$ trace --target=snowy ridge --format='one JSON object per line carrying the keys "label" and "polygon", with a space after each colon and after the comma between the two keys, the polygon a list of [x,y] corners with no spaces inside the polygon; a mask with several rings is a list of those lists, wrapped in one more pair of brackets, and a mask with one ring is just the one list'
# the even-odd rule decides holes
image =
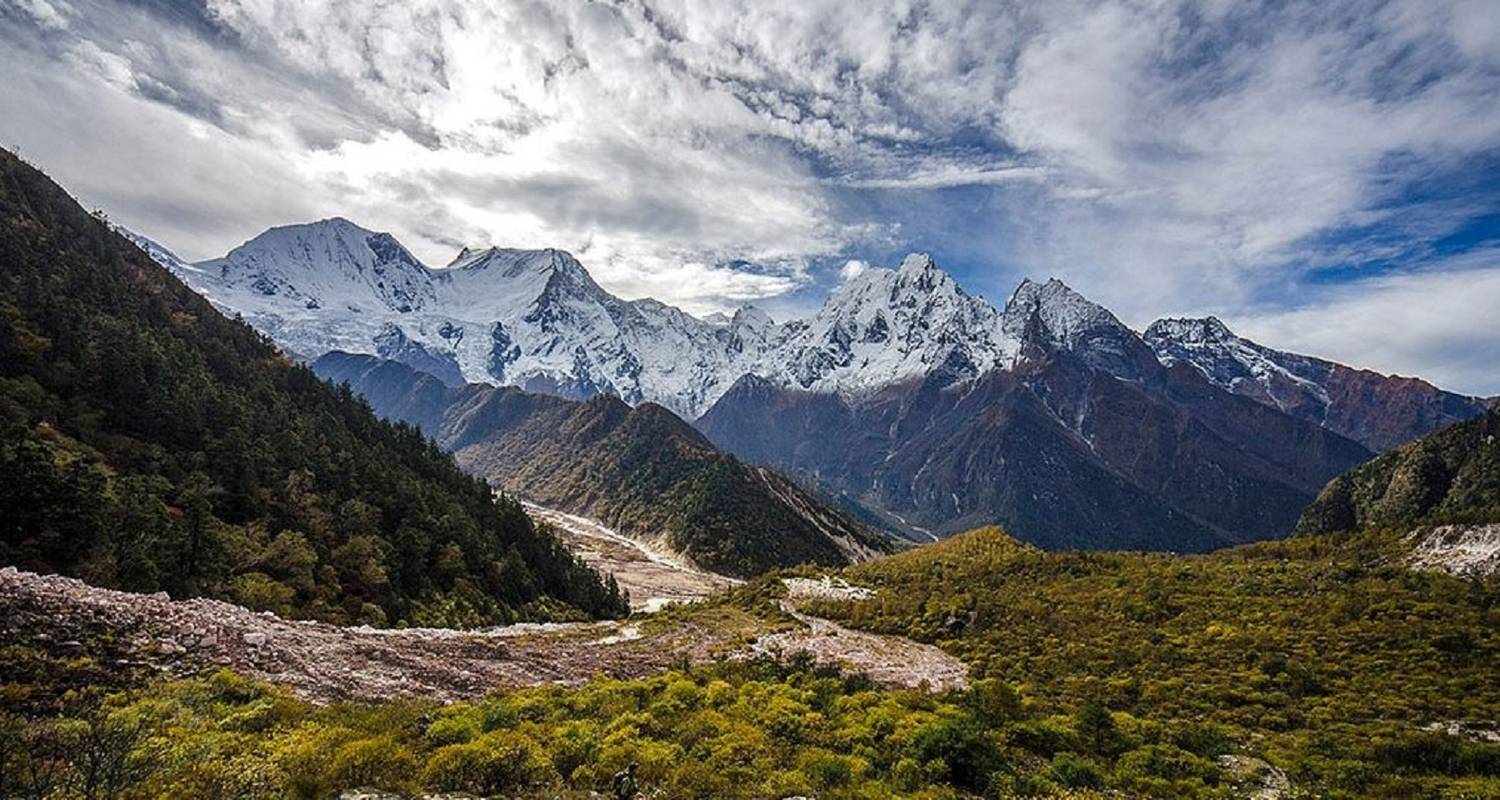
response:
{"label": "snowy ridge", "polygon": [[120,225],[114,225],[114,231],[130,241],[146,253],[155,261],[165,267],[180,278],[187,273],[202,271],[182,260],[171,251],[153,240]]}
{"label": "snowy ridge", "polygon": [[897,270],[868,269],[837,289],[814,317],[786,325],[774,355],[757,365],[757,374],[803,389],[859,393],[943,369],[956,373],[953,377],[973,377],[1009,363],[1016,351],[1018,339],[1003,332],[998,311],[983,299],[968,295],[925,254],[908,255]]}
{"label": "snowy ridge", "polygon": [[1056,346],[1072,349],[1125,376],[1140,340],[1110,313],[1057,281],[1022,283],[1003,310],[965,291],[926,254],[911,254],[895,269],[871,268],[847,280],[812,317],[779,324],[753,305],[702,320],[651,298],[627,302],[603,290],[571,254],[553,249],[464,248],[446,268],[426,267],[389,234],[372,232],[341,218],[270,229],[220,258],[189,265],[146,238],[135,237],[147,252],[227,313],[239,314],[290,353],[310,360],[335,349],[396,359],[448,382],[482,382],[577,398],[609,392],[632,404],[655,401],[688,419],[698,418],[743,375],[755,374],[778,386],[857,397],[903,381],[933,377],[952,384],[1013,366],[1030,325]]}
{"label": "snowy ridge", "polygon": [[1085,298],[1055,278],[1040,284],[1028,279],[1022,281],[1007,304],[1003,320],[1003,328],[1007,336],[1020,341],[1033,314],[1038,318],[1052,343],[1073,350],[1085,341],[1092,332],[1117,330],[1128,330],[1111,312]]}
{"label": "snowy ridge", "polygon": [[396,359],[445,379],[508,385],[580,399],[607,391],[633,404],[653,399],[689,417],[702,409],[734,380],[763,348],[770,319],[751,311],[725,325],[705,322],[653,300],[623,301],[604,291],[573,256],[560,250],[466,249],[445,269],[424,266],[390,235],[366,230],[339,217],[314,223],[273,228],[219,258],[190,266],[158,246],[145,247],[148,253],[223,310],[239,314],[295,356],[312,359],[335,349]]}
{"label": "snowy ridge", "polygon": [[1270,349],[1236,335],[1219,319],[1213,316],[1202,318],[1175,318],[1156,320],[1145,330],[1144,337],[1165,364],[1186,363],[1197,368],[1212,382],[1229,391],[1271,402],[1284,410],[1295,402],[1303,402],[1309,397],[1325,406],[1329,403],[1329,396],[1322,383],[1333,365],[1329,362]]}
{"label": "snowy ridge", "polygon": [[1287,414],[1312,422],[1356,441],[1375,452],[1385,451],[1433,430],[1482,414],[1490,403],[1484,399],[1445,391],[1419,378],[1386,375],[1322,359],[1275,350],[1236,335],[1216,317],[1160,319],[1147,328],[1143,337],[1160,361],[1170,366],[1180,364],[1191,366],[1221,389],[1249,398]]}

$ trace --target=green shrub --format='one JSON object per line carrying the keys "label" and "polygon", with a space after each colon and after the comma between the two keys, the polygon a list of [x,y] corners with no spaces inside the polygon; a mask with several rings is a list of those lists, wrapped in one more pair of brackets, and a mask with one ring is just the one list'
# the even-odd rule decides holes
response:
{"label": "green shrub", "polygon": [[371,788],[388,791],[403,791],[413,786],[418,767],[417,761],[408,747],[389,736],[347,742],[336,751],[329,766],[330,782],[335,789]]}
{"label": "green shrub", "polygon": [[492,795],[533,788],[557,782],[557,774],[547,757],[535,743],[523,735],[510,731],[494,731],[470,742],[445,746],[432,753],[423,775],[423,784],[440,790]]}
{"label": "green shrub", "polygon": [[943,720],[921,727],[913,737],[909,750],[911,757],[923,764],[942,762],[942,779],[957,786],[980,792],[988,787],[993,773],[1000,769],[1003,763],[995,742],[988,732],[971,717],[962,716]]}
{"label": "green shrub", "polygon": [[1061,786],[1067,788],[1101,788],[1104,784],[1104,772],[1096,762],[1086,757],[1072,753],[1059,753],[1054,756],[1048,769],[1048,776]]}
{"label": "green shrub", "polygon": [[1195,779],[1207,782],[1215,781],[1220,773],[1217,764],[1171,744],[1149,744],[1126,753],[1119,758],[1115,770],[1117,777],[1126,782],[1144,782],[1148,779],[1157,778],[1172,781]]}

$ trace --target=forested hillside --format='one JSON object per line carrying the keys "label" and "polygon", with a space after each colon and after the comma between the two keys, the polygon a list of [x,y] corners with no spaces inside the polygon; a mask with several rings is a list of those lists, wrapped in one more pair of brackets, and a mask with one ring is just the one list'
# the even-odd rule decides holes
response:
{"label": "forested hillside", "polygon": [[633,408],[611,395],[577,402],[506,387],[470,386],[450,387],[401,363],[337,352],[325,355],[313,365],[318,375],[354,387],[385,416],[423,426],[470,471],[541,504],[595,517],[621,532],[646,539],[689,558],[706,569],[741,577],[808,562],[836,567],[890,550],[887,541],[770,470],[749,465],[716,449],[701,434],[665,408],[648,402]]}
{"label": "forested hillside", "polygon": [[0,563],[76,575],[103,586],[224,598],[282,614],[344,622],[474,625],[525,618],[620,614],[622,599],[510,502],[495,501],[484,482],[469,477],[411,426],[384,423],[347,390],[335,391],[305,368],[291,364],[265,339],[240,322],[226,319],[149,257],[88,213],[42,174],[6,151],[0,154],[0,510]]}
{"label": "forested hillside", "polygon": [[1380,527],[1406,530],[1418,525],[1500,522],[1500,409],[1491,409],[1485,414],[1428,435],[1374,459],[1334,479],[1304,513],[1297,530],[1302,533],[1348,531]]}

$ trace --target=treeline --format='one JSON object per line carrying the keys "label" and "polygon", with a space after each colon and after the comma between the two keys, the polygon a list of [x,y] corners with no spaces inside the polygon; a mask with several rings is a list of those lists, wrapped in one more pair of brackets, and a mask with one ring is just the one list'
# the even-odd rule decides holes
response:
{"label": "treeline", "polygon": [[527,619],[626,613],[624,599],[528,519],[516,503],[494,499],[484,481],[471,479],[414,428],[379,421],[364,402],[283,358],[267,340],[239,321],[227,319],[39,173],[7,152],[0,157],[0,563],[72,574],[108,587],[222,598],[296,617],[376,624],[477,625]]}

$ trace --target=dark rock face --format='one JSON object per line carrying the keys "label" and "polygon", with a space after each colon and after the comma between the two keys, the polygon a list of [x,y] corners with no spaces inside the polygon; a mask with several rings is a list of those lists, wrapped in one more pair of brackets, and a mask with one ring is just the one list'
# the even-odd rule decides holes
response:
{"label": "dark rock face", "polygon": [[916,527],[946,534],[997,521],[1031,544],[1056,548],[1207,550],[1227,543],[1289,534],[1299,513],[1328,478],[1370,457],[1365,448],[1331,431],[1216,387],[1190,366],[1166,367],[1150,357],[1143,343],[1109,331],[1109,358],[1099,358],[1096,346],[1087,348],[1088,358],[1039,335],[1041,326],[1032,325],[1016,367],[964,383],[933,376],[852,402],[830,395],[782,390],[759,378],[743,378],[696,424],[715,444],[744,458],[801,473]]}
{"label": "dark rock face", "polygon": [[1441,428],[1482,414],[1486,407],[1485,401],[1444,391],[1421,379],[1401,376],[1388,376],[1367,370],[1357,370],[1334,363],[1324,384],[1330,399],[1325,418],[1325,425],[1379,452],[1390,449]]}

